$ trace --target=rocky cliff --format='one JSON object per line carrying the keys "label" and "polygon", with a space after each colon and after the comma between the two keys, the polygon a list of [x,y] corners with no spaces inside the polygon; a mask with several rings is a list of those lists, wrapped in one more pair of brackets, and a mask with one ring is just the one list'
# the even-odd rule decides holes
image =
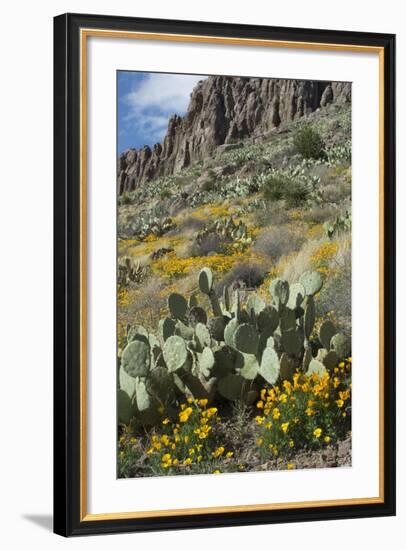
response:
{"label": "rocky cliff", "polygon": [[117,181],[119,194],[133,190],[139,185],[159,176],[173,174],[186,167],[211,155],[219,145],[247,138],[265,134],[279,125],[293,121],[330,103],[339,102],[349,102],[351,98],[351,85],[346,83],[252,78],[213,76],[199,82],[193,90],[187,112],[183,118],[175,114],[169,121],[167,132],[162,144],[156,144],[152,149],[147,146],[139,150],[129,149],[119,156]]}

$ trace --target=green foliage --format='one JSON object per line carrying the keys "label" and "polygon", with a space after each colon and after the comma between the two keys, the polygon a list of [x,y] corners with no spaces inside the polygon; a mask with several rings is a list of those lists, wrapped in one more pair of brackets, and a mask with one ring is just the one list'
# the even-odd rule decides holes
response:
{"label": "green foliage", "polygon": [[289,208],[299,207],[303,205],[310,197],[314,187],[318,180],[310,179],[303,176],[296,172],[288,172],[276,171],[267,177],[263,187],[264,191],[264,196],[266,200],[273,202],[284,200],[286,204]]}
{"label": "green foliage", "polygon": [[[128,327],[127,344],[122,352],[119,382],[121,392],[119,397],[120,409],[120,422],[127,422],[130,414],[141,424],[154,424],[164,414],[169,415],[174,405],[184,398],[219,400],[241,400],[246,403],[254,401],[263,382],[274,385],[281,379],[290,379],[297,368],[311,375],[314,371],[319,374],[331,368],[350,353],[350,340],[343,334],[337,332],[328,320],[320,326],[320,338],[311,341],[315,320],[314,295],[321,290],[323,281],[317,272],[304,273],[299,283],[292,285],[281,279],[275,279],[271,285],[272,305],[268,305],[260,296],[251,295],[246,303],[242,305],[239,291],[235,291],[233,301],[227,288],[221,304],[214,290],[213,274],[209,268],[202,268],[198,279],[200,291],[208,297],[214,314],[209,317],[203,307],[196,305],[196,298],[186,300],[182,295],[174,293],[167,298],[170,315],[159,323],[160,340],[138,325]],[[316,359],[312,356],[311,348],[322,346]]]}
{"label": "green foliage", "polygon": [[324,156],[324,144],[319,132],[310,125],[306,124],[301,127],[296,133],[294,137],[294,144],[298,152],[306,159],[318,159]]}
{"label": "green foliage", "polygon": [[204,242],[206,240],[212,236],[217,236],[220,242],[224,244],[232,244],[234,248],[238,249],[239,251],[243,251],[252,241],[248,234],[248,229],[245,223],[240,220],[237,224],[231,216],[228,218],[215,219],[212,223],[206,225],[196,234],[195,239],[197,245],[201,246]]}

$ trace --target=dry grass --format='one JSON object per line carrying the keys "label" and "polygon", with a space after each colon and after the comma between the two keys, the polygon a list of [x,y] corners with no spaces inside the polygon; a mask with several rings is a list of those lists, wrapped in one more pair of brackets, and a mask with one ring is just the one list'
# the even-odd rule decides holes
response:
{"label": "dry grass", "polygon": [[277,268],[283,278],[287,280],[291,283],[298,281],[303,272],[312,269],[312,263],[311,259],[319,247],[322,241],[321,239],[313,239],[315,240],[310,240],[305,243],[297,254],[292,255],[287,262],[283,257],[278,264]]}
{"label": "dry grass", "polygon": [[318,224],[323,223],[333,218],[337,215],[337,209],[330,206],[315,206],[303,211],[302,218],[303,221]]}
{"label": "dry grass", "polygon": [[331,271],[331,276],[327,278],[324,285],[317,302],[318,312],[320,316],[324,316],[328,314],[332,314],[342,329],[351,332],[351,303],[352,299],[351,290],[351,267],[352,263],[351,252],[351,243],[349,237],[343,236],[335,241],[337,245],[337,253],[329,260],[329,267]]}
{"label": "dry grass", "polygon": [[334,204],[341,205],[344,200],[348,199],[351,193],[350,184],[346,182],[334,181],[335,182],[329,183],[322,188],[322,192],[324,200],[328,203],[332,203]]}
{"label": "dry grass", "polygon": [[303,234],[294,231],[293,228],[286,226],[271,226],[262,230],[258,236],[254,246],[254,251],[257,253],[269,258],[274,262],[283,256],[291,254],[291,253],[299,250],[304,241]]}

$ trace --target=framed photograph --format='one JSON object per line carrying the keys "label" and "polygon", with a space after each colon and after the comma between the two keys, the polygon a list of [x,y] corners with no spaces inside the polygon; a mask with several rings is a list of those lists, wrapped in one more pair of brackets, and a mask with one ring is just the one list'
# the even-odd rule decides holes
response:
{"label": "framed photograph", "polygon": [[63,536],[395,515],[395,36],[382,34],[67,14],[54,19],[55,119],[55,361],[54,506],[55,532]]}

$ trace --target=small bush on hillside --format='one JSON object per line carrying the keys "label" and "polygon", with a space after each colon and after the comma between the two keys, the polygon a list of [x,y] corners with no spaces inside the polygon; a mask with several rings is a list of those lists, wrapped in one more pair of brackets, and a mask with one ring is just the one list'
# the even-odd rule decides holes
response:
{"label": "small bush on hillside", "polygon": [[262,231],[258,237],[254,246],[255,252],[270,258],[275,262],[282,256],[289,255],[291,252],[298,251],[302,245],[304,240],[303,236],[296,233],[283,226],[272,226]]}
{"label": "small bush on hillside", "polygon": [[270,225],[282,225],[290,221],[289,213],[282,203],[278,202],[274,203],[269,202],[265,202],[265,205],[261,209],[256,212],[255,220],[257,225],[260,227],[266,227]]}
{"label": "small bush on hillside", "polygon": [[319,224],[331,219],[337,214],[337,209],[327,206],[315,206],[310,209],[303,211],[302,218],[303,221]]}
{"label": "small bush on hillside", "polygon": [[206,256],[212,253],[218,252],[222,249],[222,245],[221,240],[218,235],[213,233],[208,234],[203,236],[199,243],[195,241],[190,245],[189,250],[189,257],[197,257]]}
{"label": "small bush on hillside", "polygon": [[163,189],[160,194],[160,198],[163,200],[164,199],[170,198],[172,195],[170,191],[167,189]]}
{"label": "small bush on hillside", "polygon": [[120,206],[127,205],[131,204],[131,198],[129,194],[128,193],[124,193],[119,197],[118,202]]}
{"label": "small bush on hillside", "polygon": [[272,175],[268,177],[264,187],[264,195],[265,199],[274,202],[284,200],[288,208],[299,207],[305,203],[309,197],[311,191],[308,185],[296,179],[277,175]]}
{"label": "small bush on hillside", "polygon": [[324,144],[322,139],[319,133],[313,128],[309,125],[305,125],[298,131],[294,137],[294,144],[297,150],[304,158],[309,159],[318,159],[324,157]]}
{"label": "small bush on hillside", "polygon": [[266,274],[264,266],[254,263],[244,263],[236,266],[228,272],[219,285],[219,291],[225,286],[230,286],[233,288],[255,288],[260,286],[264,281]]}

